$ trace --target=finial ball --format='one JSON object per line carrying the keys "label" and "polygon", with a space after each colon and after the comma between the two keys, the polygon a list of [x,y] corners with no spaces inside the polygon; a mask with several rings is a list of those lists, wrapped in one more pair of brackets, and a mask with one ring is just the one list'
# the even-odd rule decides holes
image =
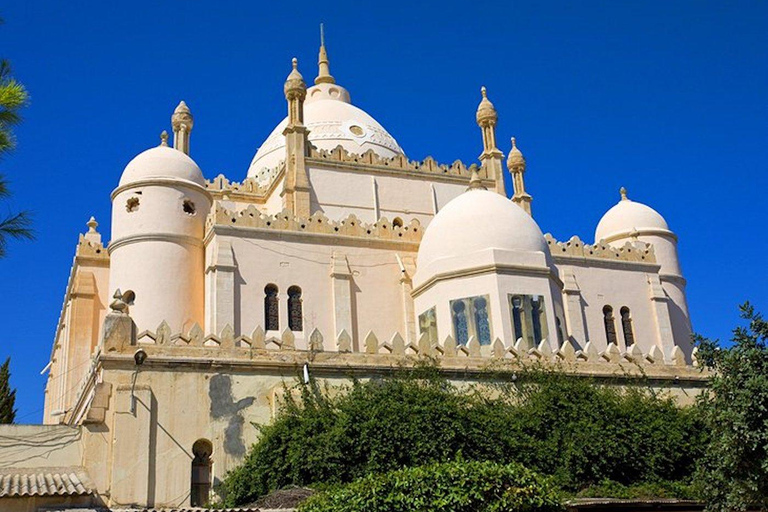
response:
{"label": "finial ball", "polygon": [[627,194],[627,190],[626,188],[622,186],[620,189],[621,200],[628,200]]}

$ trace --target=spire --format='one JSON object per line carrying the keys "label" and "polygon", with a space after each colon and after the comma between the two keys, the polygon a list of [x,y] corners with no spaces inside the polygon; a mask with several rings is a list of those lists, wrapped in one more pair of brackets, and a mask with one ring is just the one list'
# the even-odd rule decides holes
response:
{"label": "spire", "polygon": [[483,146],[483,150],[479,158],[486,177],[495,180],[494,190],[500,194],[506,197],[506,193],[503,174],[503,155],[496,146],[496,132],[495,132],[498,116],[495,107],[488,98],[485,86],[480,88],[482,97],[476,112],[476,121],[481,130]]}
{"label": "spire", "polygon": [[163,130],[160,135],[160,137],[161,141],[160,146],[164,147],[168,147],[168,140],[169,136],[167,131]]}
{"label": "spire", "polygon": [[620,189],[621,202],[622,201],[627,201],[629,200],[627,196],[627,190],[626,188],[622,186]]}
{"label": "spire", "polygon": [[512,136],[511,141],[512,146],[507,161],[507,167],[512,177],[513,189],[512,201],[532,216],[531,207],[532,197],[525,191],[524,176],[526,169],[526,164],[525,159],[522,153],[518,148],[516,144],[516,138]]}
{"label": "spire", "polygon": [[318,75],[313,82],[316,84],[326,83],[335,84],[335,79],[330,73],[329,62],[324,39],[324,27],[322,23],[320,25],[320,47],[318,59]]}
{"label": "spire", "polygon": [[194,119],[186,103],[182,99],[174,111],[171,118],[172,127],[174,135],[174,148],[186,154],[190,153],[190,135],[194,125]]}

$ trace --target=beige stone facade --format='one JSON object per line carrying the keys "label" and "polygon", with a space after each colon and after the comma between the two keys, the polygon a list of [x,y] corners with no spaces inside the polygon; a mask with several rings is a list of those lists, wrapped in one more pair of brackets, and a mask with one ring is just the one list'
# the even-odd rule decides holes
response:
{"label": "beige stone facade", "polygon": [[[61,468],[76,468],[86,485],[75,494],[56,496],[45,486],[46,502],[99,503],[115,508],[189,506],[208,478],[213,485],[240,462],[257,435],[255,424],[271,421],[285,388],[308,374],[333,385],[390,373],[423,357],[433,358],[451,380],[472,382],[494,370],[514,370],[534,364],[621,384],[644,378],[687,404],[706,383],[692,350],[684,281],[677,257],[677,238],[657,212],[625,197],[602,219],[593,245],[574,237],[564,243],[542,233],[533,216],[532,197],[525,188],[526,162],[514,139],[506,162],[496,142],[497,113],[484,88],[476,116],[483,142],[480,165],[410,160],[392,136],[372,117],[351,103],[349,92],[335,82],[323,47],[316,86],[307,87],[295,61],[284,87],[288,114],[257,152],[243,179],[221,176],[207,180],[189,155],[194,119],[183,101],[172,115],[173,148],[164,133],[160,146],[147,150],[129,162],[114,191],[111,241],[105,247],[93,218],[78,243],[51,356],[43,426],[2,428],[6,437],[32,444],[44,432],[61,438],[58,445],[20,450],[0,444],[0,474],[61,474]],[[0,505],[35,511],[38,501],[0,495]],[[514,190],[507,192],[503,176],[509,171]]]}

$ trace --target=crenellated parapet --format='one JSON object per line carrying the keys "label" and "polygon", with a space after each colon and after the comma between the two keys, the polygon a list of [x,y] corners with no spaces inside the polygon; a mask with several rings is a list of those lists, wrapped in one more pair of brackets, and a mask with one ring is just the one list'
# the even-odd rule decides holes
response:
{"label": "crenellated parapet", "polygon": [[226,199],[245,202],[263,202],[273,190],[277,182],[284,172],[285,168],[284,162],[281,162],[278,166],[271,168],[261,170],[256,176],[249,177],[240,182],[231,181],[222,174],[220,174],[211,180],[206,180],[206,188],[213,195],[214,199]]}
{"label": "crenellated parapet", "polygon": [[577,236],[573,236],[566,242],[557,241],[550,233],[544,235],[553,257],[560,258],[597,259],[647,263],[656,263],[656,258],[652,244],[641,242],[627,243],[621,247],[615,247],[603,242],[592,245],[586,244]]}
{"label": "crenellated parapet", "polygon": [[217,201],[214,206],[214,210],[207,220],[207,231],[216,226],[227,226],[231,227],[330,235],[344,237],[350,237],[408,243],[418,243],[422,236],[422,227],[418,219],[413,219],[409,224],[401,226],[392,224],[387,218],[383,217],[374,224],[367,224],[352,214],[340,221],[329,220],[322,212],[317,212],[308,218],[301,218],[286,210],[274,215],[268,215],[251,205],[239,211],[231,211],[225,208]]}
{"label": "crenellated parapet", "polygon": [[287,329],[279,333],[267,333],[259,325],[248,335],[237,335],[232,327],[227,325],[218,334],[206,334],[198,324],[186,333],[173,333],[165,321],[155,331],[146,331],[127,337],[128,329],[122,337],[105,338],[102,353],[121,353],[132,354],[136,347],[156,347],[163,355],[177,357],[255,360],[298,360],[305,358],[311,360],[318,354],[335,354],[337,358],[349,357],[348,364],[353,365],[363,357],[367,363],[387,365],[413,357],[429,357],[450,366],[461,365],[470,368],[482,368],[494,362],[503,362],[524,364],[539,363],[546,365],[564,364],[577,371],[581,368],[595,372],[611,373],[622,367],[650,375],[673,368],[698,373],[698,362],[694,350],[692,364],[688,364],[682,350],[676,346],[668,355],[656,346],[644,353],[636,344],[624,352],[612,343],[602,352],[592,343],[588,343],[581,349],[567,339],[559,349],[553,350],[546,340],[532,348],[526,347],[522,340],[507,343],[497,338],[489,345],[482,345],[472,336],[466,345],[458,344],[450,335],[441,342],[432,341],[425,333],[416,342],[408,343],[399,332],[383,337],[371,331],[361,340],[357,350],[351,335],[344,330],[335,336],[326,336],[316,328],[307,333],[296,333]]}
{"label": "crenellated parapet", "polygon": [[[387,172],[396,171],[429,176],[433,177],[440,176],[464,180],[468,182],[471,177],[473,165],[467,166],[457,159],[451,164],[440,164],[430,156],[421,161],[410,160],[404,155],[397,155],[390,158],[381,157],[371,149],[359,155],[350,153],[341,146],[338,146],[332,150],[320,150],[311,145],[308,164],[319,164],[325,166],[355,167],[367,171],[380,171]],[[485,170],[480,170],[481,178],[488,180],[488,184],[493,184],[493,179],[488,177]]]}

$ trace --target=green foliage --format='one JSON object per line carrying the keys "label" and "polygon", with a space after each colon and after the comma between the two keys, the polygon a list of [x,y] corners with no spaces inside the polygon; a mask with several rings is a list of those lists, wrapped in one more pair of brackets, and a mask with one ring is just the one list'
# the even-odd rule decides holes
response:
{"label": "green foliage", "polygon": [[[27,105],[29,98],[28,92],[23,85],[13,78],[10,63],[6,60],[0,60],[0,157],[14,149],[17,144],[12,129],[21,122],[20,110]],[[31,228],[31,214],[25,210],[20,212],[10,213],[0,220],[0,258],[4,257],[7,247],[8,238],[21,239],[34,239],[34,234]],[[0,174],[0,199],[7,198],[10,194],[6,180]]]}
{"label": "green foliage", "polygon": [[716,342],[698,336],[699,360],[715,373],[710,382],[710,392],[699,397],[705,427],[712,433],[711,441],[699,468],[697,479],[701,483],[702,493],[707,501],[709,510],[721,512],[753,508],[768,510],[768,323],[747,303],[741,306],[742,317],[750,322],[747,327],[739,327],[734,330],[733,345],[729,348],[720,348]]}
{"label": "green foliage", "polygon": [[372,474],[355,481],[317,494],[300,505],[299,512],[410,512],[418,511],[441,512],[506,512],[529,511],[552,512],[565,510],[557,494],[547,482],[535,473],[515,464],[507,465],[487,461],[483,462],[458,462],[442,463],[399,470],[382,474]]}
{"label": "green foliage", "polygon": [[601,498],[634,499],[639,500],[676,498],[681,499],[697,499],[698,495],[692,485],[681,482],[666,482],[662,481],[649,483],[640,483],[627,486],[610,480],[606,480],[580,491],[571,497],[578,498]]}
{"label": "green foliage", "polygon": [[11,388],[10,383],[10,372],[9,368],[10,362],[10,357],[0,366],[0,424],[10,424],[14,422],[16,414],[15,401],[16,390]]}
{"label": "green foliage", "polygon": [[607,479],[626,485],[661,480],[681,480],[692,472],[695,459],[701,452],[701,429],[692,410],[678,408],[671,399],[657,396],[645,386],[625,390],[567,376],[560,372],[529,372],[516,376],[494,375],[494,384],[457,387],[440,377],[434,367],[412,370],[400,370],[397,377],[352,383],[346,390],[332,392],[313,386],[300,386],[301,398],[287,400],[274,423],[261,427],[261,438],[249,451],[242,466],[228,474],[220,490],[229,505],[245,504],[271,491],[290,485],[324,485],[350,482],[369,475],[440,462],[460,460],[520,463],[540,473],[554,476],[562,488],[574,492]]}

